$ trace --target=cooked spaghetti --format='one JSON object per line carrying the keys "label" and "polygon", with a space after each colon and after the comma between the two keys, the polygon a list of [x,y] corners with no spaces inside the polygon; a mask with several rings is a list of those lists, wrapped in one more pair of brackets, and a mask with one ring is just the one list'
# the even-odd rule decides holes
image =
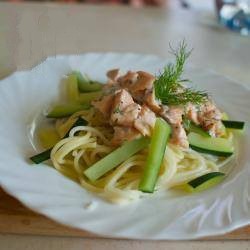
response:
{"label": "cooked spaghetti", "polygon": [[[141,178],[148,150],[144,150],[134,155],[121,164],[114,170],[110,172],[95,182],[89,181],[84,174],[85,170],[100,159],[114,150],[114,146],[110,143],[110,132],[108,128],[91,126],[91,121],[93,118],[93,109],[88,112],[84,111],[74,114],[57,128],[58,133],[63,135],[72,125],[79,115],[90,122],[88,126],[81,126],[73,128],[70,132],[69,137],[58,142],[54,147],[51,153],[51,158],[53,165],[58,171],[76,181],[86,189],[109,201],[116,203],[125,203],[143,197],[145,194],[137,189]],[[211,172],[219,171],[229,159],[208,156],[199,153],[191,149],[184,149],[173,144],[168,144],[163,159],[156,187],[157,191],[167,190],[171,188],[177,187],[197,177],[205,174]],[[232,132],[228,132],[226,138],[232,141]]]}
{"label": "cooked spaghetti", "polygon": [[[167,65],[162,73],[157,77],[143,71],[129,71],[123,76],[118,68],[107,72],[108,81],[105,85],[90,80],[78,72],[74,72],[67,76],[67,84],[69,104],[54,107],[49,113],[47,117],[56,119],[54,127],[57,135],[52,138],[61,138],[52,148],[31,158],[32,162],[39,163],[50,158],[55,168],[63,174],[76,181],[86,189],[109,201],[116,203],[123,203],[138,199],[149,193],[184,187],[190,191],[201,191],[219,182],[224,174],[220,170],[229,160],[234,151],[233,133],[229,128],[243,129],[244,123],[235,121],[223,121],[229,118],[218,109],[213,101],[205,92],[196,91],[181,84],[182,80],[183,65],[190,52],[186,52],[186,46],[183,42],[179,49],[173,52],[176,57],[176,63]],[[85,121],[79,124],[79,119]]]}

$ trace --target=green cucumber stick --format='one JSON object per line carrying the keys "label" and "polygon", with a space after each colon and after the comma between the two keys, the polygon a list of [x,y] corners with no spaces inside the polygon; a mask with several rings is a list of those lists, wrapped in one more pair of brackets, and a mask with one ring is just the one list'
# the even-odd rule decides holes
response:
{"label": "green cucumber stick", "polygon": [[67,91],[69,102],[74,103],[76,103],[78,100],[79,95],[78,86],[77,77],[74,75],[72,74],[68,76],[67,81]]}
{"label": "green cucumber stick", "polygon": [[78,83],[78,87],[80,91],[81,92],[85,93],[86,92],[92,92],[101,90],[103,86],[102,84],[97,82],[93,82],[87,78],[87,76],[80,74],[82,73],[78,71],[74,71],[73,70],[72,75],[75,75],[77,78]]}
{"label": "green cucumber stick", "polygon": [[149,143],[149,139],[145,137],[141,137],[141,138],[126,142],[120,147],[115,150],[91,166],[86,170],[84,172],[85,175],[89,180],[94,181],[101,177],[102,176],[109,171],[116,167],[120,164],[139,151],[147,147]]}
{"label": "green cucumber stick", "polygon": [[154,192],[155,185],[157,180],[160,168],[164,155],[167,143],[168,140],[171,133],[171,127],[162,119],[157,117],[156,121],[151,140],[151,142],[149,147],[149,151],[144,170],[141,180],[139,184],[139,190],[143,192],[147,192],[150,193]]}
{"label": "green cucumber stick", "polygon": [[85,93],[80,93],[79,95],[78,102],[81,104],[88,104],[90,105],[92,101],[97,99],[102,96],[102,91],[97,91],[93,92]]}
{"label": "green cucumber stick", "polygon": [[47,116],[47,118],[62,118],[67,117],[75,113],[76,112],[83,110],[86,110],[90,108],[90,105],[88,104],[84,104],[71,103],[67,104],[63,104],[54,106],[49,112]]}

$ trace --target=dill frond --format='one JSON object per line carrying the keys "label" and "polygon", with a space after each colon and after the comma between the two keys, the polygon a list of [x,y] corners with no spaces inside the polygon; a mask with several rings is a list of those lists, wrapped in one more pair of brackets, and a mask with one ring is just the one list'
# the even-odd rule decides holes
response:
{"label": "dill frond", "polygon": [[167,64],[163,71],[157,78],[154,83],[155,92],[156,98],[164,104],[169,105],[182,105],[186,104],[190,102],[195,104],[199,104],[205,101],[207,97],[206,93],[202,91],[196,91],[190,88],[186,88],[180,83],[190,81],[187,79],[182,79],[181,76],[184,70],[184,65],[187,59],[191,55],[192,50],[187,51],[187,45],[184,40],[178,45],[180,46],[176,49],[174,49],[170,46],[171,52],[175,57],[175,64],[171,63]]}

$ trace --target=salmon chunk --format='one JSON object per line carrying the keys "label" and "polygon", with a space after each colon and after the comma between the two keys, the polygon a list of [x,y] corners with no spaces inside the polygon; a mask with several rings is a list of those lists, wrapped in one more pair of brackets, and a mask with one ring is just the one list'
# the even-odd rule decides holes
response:
{"label": "salmon chunk", "polygon": [[128,89],[133,93],[134,93],[138,91],[152,89],[155,78],[154,76],[146,72],[142,71],[138,71],[137,74],[138,74],[137,81]]}
{"label": "salmon chunk", "polygon": [[146,105],[143,105],[140,112],[138,117],[135,121],[134,123],[134,127],[139,131],[140,131],[142,135],[147,136],[151,135],[151,132],[154,126],[156,119],[155,113],[150,110]]}
{"label": "salmon chunk", "polygon": [[208,101],[200,107],[200,109],[198,113],[198,120],[200,125],[202,126],[204,130],[208,131],[211,136],[217,137],[223,135],[224,131],[223,129],[223,125],[221,121],[222,117],[222,113],[220,111],[215,105],[215,104],[210,101]]}
{"label": "salmon chunk", "polygon": [[118,80],[118,82],[122,88],[130,89],[130,88],[137,80],[138,74],[136,72],[128,71],[125,75],[120,77]]}
{"label": "salmon chunk", "polygon": [[161,113],[160,113],[163,118],[171,125],[172,129],[172,133],[171,137],[170,142],[183,148],[188,148],[189,145],[186,133],[183,127],[182,122],[182,117],[184,113],[184,111],[183,107],[176,106],[172,106],[168,107],[167,106],[163,106]]}
{"label": "salmon chunk", "polygon": [[110,120],[111,124],[116,124],[122,126],[127,126],[132,127],[139,114],[141,110],[141,106],[139,104],[133,103],[132,103],[122,110],[118,107],[114,109],[113,110]]}
{"label": "salmon chunk", "polygon": [[186,117],[195,124],[197,125],[201,124],[200,123],[198,119],[198,108],[194,105],[190,103],[186,106],[185,114],[186,112]]}
{"label": "salmon chunk", "polygon": [[115,94],[113,104],[113,110],[116,109],[122,110],[124,109],[131,104],[135,103],[134,102],[132,97],[129,92],[124,89],[121,89],[115,92]]}
{"label": "salmon chunk", "polygon": [[159,113],[161,109],[160,103],[156,100],[154,90],[152,89],[150,90],[148,90],[145,95],[145,101],[149,108],[156,113]]}
{"label": "salmon chunk", "polygon": [[177,123],[179,124],[172,125],[172,135],[170,141],[172,143],[176,145],[178,145],[183,148],[188,148],[189,146],[189,145],[186,133],[181,123]]}
{"label": "salmon chunk", "polygon": [[95,108],[101,112],[105,117],[108,117],[110,115],[113,103],[114,96],[112,95],[105,95],[107,96],[103,96],[100,100],[96,101],[93,101],[92,104]]}
{"label": "salmon chunk", "polygon": [[113,69],[109,71],[108,71],[106,75],[107,75],[108,79],[113,82],[116,82],[119,76],[119,74],[120,70],[118,69]]}
{"label": "salmon chunk", "polygon": [[129,141],[140,137],[141,135],[139,131],[132,127],[115,126],[114,129],[114,135],[111,142],[112,142],[113,145],[119,145],[125,142],[125,141]]}
{"label": "salmon chunk", "polygon": [[113,124],[124,126],[133,126],[134,121],[137,117],[141,109],[140,105],[134,102],[132,96],[124,89],[118,90],[114,97],[113,105],[110,119],[110,123]]}
{"label": "salmon chunk", "polygon": [[162,111],[160,113],[161,116],[167,121],[171,124],[180,124],[182,121],[182,115],[184,114],[184,110],[183,107],[175,106],[171,106],[169,107],[164,105],[162,108]]}

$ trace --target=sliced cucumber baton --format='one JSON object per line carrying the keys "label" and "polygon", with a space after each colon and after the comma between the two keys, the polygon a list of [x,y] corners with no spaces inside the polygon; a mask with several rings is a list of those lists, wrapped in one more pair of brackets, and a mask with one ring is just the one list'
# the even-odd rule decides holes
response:
{"label": "sliced cucumber baton", "polygon": [[223,112],[222,115],[222,120],[229,120],[229,117],[227,113]]}
{"label": "sliced cucumber baton", "polygon": [[151,193],[154,192],[155,185],[157,180],[160,168],[164,155],[166,149],[166,145],[168,140],[171,133],[171,128],[163,119],[159,118],[157,118],[155,124],[152,136],[148,155],[142,177],[139,184],[139,190],[143,192],[147,192]]}
{"label": "sliced cucumber baton", "polygon": [[[52,148],[49,149],[44,151],[38,154],[31,157],[30,158],[30,159],[33,163],[38,164],[42,162],[50,159],[50,155]],[[87,124],[87,123],[84,119],[80,118],[77,119],[77,120],[72,126],[64,137],[65,138],[67,138],[69,135],[70,130],[75,127],[79,126],[83,126]]]}
{"label": "sliced cucumber baton", "polygon": [[200,192],[210,188],[216,185],[222,181],[225,177],[225,174],[221,172],[211,172],[196,178],[188,183],[181,186],[180,188],[188,192]]}
{"label": "sliced cucumber baton", "polygon": [[207,137],[211,137],[209,133],[201,128],[200,126],[193,124],[195,123],[190,123],[189,127],[189,131],[192,132],[194,132],[202,136]]}
{"label": "sliced cucumber baton", "polygon": [[210,137],[210,134],[201,127],[202,126],[197,125],[190,120],[185,117],[183,119],[183,125],[184,129],[188,132],[186,133],[194,132],[201,135],[205,137]]}
{"label": "sliced cucumber baton", "polygon": [[47,117],[50,118],[61,118],[69,116],[75,113],[76,112],[83,110],[87,110],[91,107],[90,106],[89,104],[64,104],[62,105],[58,105],[53,107],[51,111],[48,113]]}
{"label": "sliced cucumber baton", "polygon": [[245,122],[241,121],[235,121],[227,120],[223,120],[222,122],[226,128],[233,129],[243,130],[244,128]]}
{"label": "sliced cucumber baton", "polygon": [[80,73],[82,72],[77,71],[73,71],[71,74],[77,77],[78,87],[81,92],[92,92],[101,90],[103,86],[103,84],[96,82],[94,82],[90,80],[85,76]]}
{"label": "sliced cucumber baton", "polygon": [[50,156],[52,148],[51,148],[49,149],[48,149],[38,154],[31,157],[30,158],[30,159],[33,163],[38,164],[42,163],[42,162],[50,159]]}
{"label": "sliced cucumber baton", "polygon": [[67,91],[69,102],[74,103],[76,103],[78,99],[79,95],[78,86],[77,77],[74,75],[69,75],[67,79]]}
{"label": "sliced cucumber baton", "polygon": [[226,157],[232,155],[234,151],[233,152],[233,147],[232,142],[224,138],[222,138],[204,137],[196,133],[192,132],[188,134],[188,140],[191,148],[196,151],[203,153]]}
{"label": "sliced cucumber baton", "polygon": [[94,100],[98,99],[103,94],[102,91],[98,91],[94,92],[84,93],[79,94],[78,102],[81,104],[89,104]]}
{"label": "sliced cucumber baton", "polygon": [[96,180],[120,164],[139,151],[145,148],[149,145],[149,138],[143,137],[142,138],[136,139],[132,141],[129,141],[125,143],[120,147],[115,150],[97,162],[84,171],[84,174],[89,180],[94,181]]}

